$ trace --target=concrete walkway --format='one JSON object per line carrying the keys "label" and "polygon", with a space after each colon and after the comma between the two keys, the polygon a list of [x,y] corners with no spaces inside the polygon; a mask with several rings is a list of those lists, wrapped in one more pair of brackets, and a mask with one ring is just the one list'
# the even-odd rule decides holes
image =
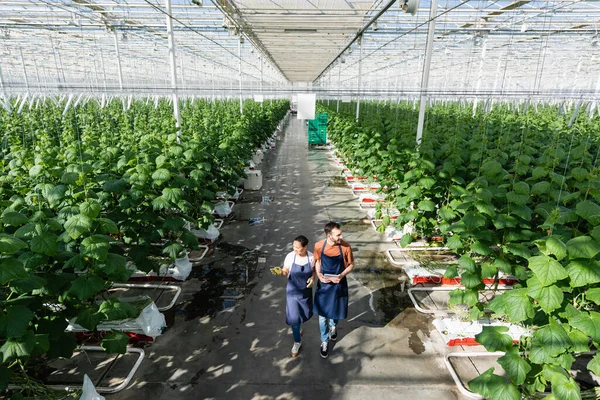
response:
{"label": "concrete walkway", "polygon": [[[231,245],[260,250],[260,256],[266,259],[250,293],[236,306],[216,314],[213,318],[203,317],[186,320],[180,316],[176,317],[173,326],[146,349],[146,357],[128,389],[105,398],[139,400],[162,399],[386,399],[411,398],[443,400],[461,398],[443,363],[443,354],[448,350],[432,327],[430,318],[416,313],[407,303],[398,278],[401,273],[388,265],[380,252],[392,245],[362,221],[366,215],[348,188],[333,184],[340,172],[333,164],[328,151],[307,149],[305,124],[293,118],[277,143],[277,149],[268,153],[261,167],[264,179],[263,189],[257,193],[243,193],[254,196],[272,196],[272,203],[239,203],[234,208],[236,218],[221,228],[222,239]],[[290,358],[292,340],[291,331],[285,323],[285,280],[271,275],[267,268],[282,264],[294,237],[302,233],[310,239],[309,249],[323,237],[322,226],[330,220],[342,222],[344,237],[354,248],[357,268],[349,277],[350,300],[349,319],[340,323],[338,339],[326,360],[320,358],[318,325],[316,316],[304,326],[303,345],[297,358]],[[193,297],[199,286],[197,278],[183,282],[183,303]],[[265,224],[250,226],[246,218],[265,216]]]}

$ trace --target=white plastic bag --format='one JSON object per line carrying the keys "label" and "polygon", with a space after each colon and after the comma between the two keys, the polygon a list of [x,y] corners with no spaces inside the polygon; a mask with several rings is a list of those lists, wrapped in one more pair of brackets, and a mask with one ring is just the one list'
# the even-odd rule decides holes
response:
{"label": "white plastic bag", "polygon": [[174,264],[171,264],[166,272],[166,275],[180,281],[185,281],[190,274],[192,270],[192,264],[189,259],[187,253],[185,257],[176,259]]}
{"label": "white plastic bag", "polygon": [[154,302],[145,307],[135,321],[143,331],[145,335],[155,338],[161,335],[163,330],[166,326],[166,321],[164,315],[160,313]]}
{"label": "white plastic bag", "polygon": [[104,396],[99,395],[90,379],[87,374],[84,374],[83,387],[82,394],[80,398],[80,400],[105,400]]}
{"label": "white plastic bag", "polygon": [[202,239],[206,239],[212,241],[216,240],[219,237],[220,233],[218,229],[213,225],[209,225],[209,226],[206,230],[204,229],[193,229],[191,230],[192,232],[197,238]]}
{"label": "white plastic bag", "polygon": [[230,215],[232,210],[230,205],[225,201],[222,201],[215,204],[214,209],[215,213],[221,217],[221,218],[225,218]]}

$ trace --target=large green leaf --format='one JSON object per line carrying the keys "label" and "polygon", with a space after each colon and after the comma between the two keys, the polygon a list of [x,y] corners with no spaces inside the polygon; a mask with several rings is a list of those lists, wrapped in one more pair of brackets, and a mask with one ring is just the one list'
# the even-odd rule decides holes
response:
{"label": "large green leaf", "polygon": [[127,345],[129,341],[129,337],[125,333],[116,331],[113,330],[103,338],[100,344],[102,348],[104,348],[107,353],[112,354],[117,353],[122,354],[126,353]]}
{"label": "large green leaf", "polygon": [[444,206],[439,209],[438,214],[442,219],[446,221],[450,221],[454,219],[456,216],[456,214],[452,208],[447,206]]}
{"label": "large green leaf", "polygon": [[175,242],[174,242],[167,244],[163,249],[163,254],[167,254],[172,258],[174,259],[180,256],[180,254],[184,251],[184,247],[180,244]]}
{"label": "large green leaf", "polygon": [[509,328],[505,326],[484,326],[481,333],[475,336],[476,341],[485,347],[489,351],[507,351],[512,348],[513,342],[512,337],[505,332],[508,332]]}
{"label": "large green leaf", "polygon": [[486,162],[481,166],[481,170],[485,175],[486,177],[491,178],[492,178],[497,175],[503,170],[502,165],[498,161],[494,160],[491,160]]}
{"label": "large green leaf", "polygon": [[499,358],[498,362],[508,374],[512,380],[516,385],[520,385],[524,383],[527,375],[531,370],[531,366],[526,359],[523,358],[519,353],[518,349],[513,347],[508,349],[505,355]]}
{"label": "large green leaf", "polygon": [[25,270],[21,261],[11,258],[0,261],[0,284],[3,285],[14,280],[19,279],[27,278],[29,275]]}
{"label": "large green leaf", "polygon": [[586,299],[587,299],[593,302],[598,305],[600,305],[600,288],[590,288],[592,289],[588,289],[585,293]]}
{"label": "large green leaf", "polygon": [[520,322],[533,317],[534,315],[534,307],[527,295],[527,289],[523,288],[524,289],[515,289],[505,292],[501,295],[504,299],[506,306],[506,312],[511,322]]}
{"label": "large green leaf", "polygon": [[464,304],[471,307],[478,303],[478,292],[475,290],[471,290],[455,289],[449,293],[449,305],[453,306],[454,305]]}
{"label": "large green leaf", "polygon": [[29,218],[25,215],[19,212],[7,212],[3,214],[2,215],[2,221],[5,225],[16,226],[20,226],[28,223],[29,222]]}
{"label": "large green leaf", "polygon": [[600,313],[592,311],[584,311],[573,317],[569,318],[570,325],[580,330],[584,333],[591,337],[596,343],[600,343]]}
{"label": "large green leaf", "polygon": [[61,177],[60,181],[64,184],[75,184],[79,178],[79,174],[74,172],[64,172]]}
{"label": "large green leaf", "polygon": [[50,232],[45,232],[40,235],[36,236],[31,240],[29,244],[32,251],[37,253],[44,254],[48,256],[52,256],[56,254],[58,250],[58,235]]}
{"label": "large green leaf", "polygon": [[34,275],[30,275],[24,278],[12,280],[10,283],[10,290],[18,294],[24,294],[30,292],[34,290],[43,288],[47,282],[44,278]]}
{"label": "large green leaf", "polygon": [[590,234],[596,241],[600,242],[600,225],[595,227],[594,228],[590,233]]}
{"label": "large green leaf", "polygon": [[154,210],[158,210],[171,208],[172,206],[170,202],[162,196],[159,196],[152,200],[153,211]]}
{"label": "large green leaf", "polygon": [[510,243],[505,246],[504,251],[516,255],[523,258],[529,258],[531,254],[530,250],[524,245],[523,244],[515,243]]}
{"label": "large green leaf", "polygon": [[458,261],[458,265],[463,269],[467,271],[475,273],[476,269],[476,265],[474,260],[470,257],[466,255],[462,255],[459,259]]}
{"label": "large green leaf", "polygon": [[92,226],[92,220],[89,216],[81,214],[77,214],[72,216],[68,218],[64,225],[65,229],[68,234],[72,239],[76,239],[84,233],[90,230]]}
{"label": "large green leaf", "polygon": [[20,359],[25,359],[29,358],[35,346],[36,342],[35,336],[32,331],[28,330],[24,335],[18,338],[8,338],[2,347],[0,347],[0,353],[2,353],[4,363],[7,363],[13,360]]}
{"label": "large green leaf", "polygon": [[462,243],[461,239],[459,235],[453,235],[451,236],[450,236],[446,243],[446,246],[451,249],[459,249],[463,247],[464,247]]}
{"label": "large green leaf", "polygon": [[103,186],[103,191],[107,192],[111,192],[119,194],[123,194],[125,191],[127,187],[127,182],[121,179],[117,180],[104,182]]}
{"label": "large green leaf", "polygon": [[482,285],[481,278],[479,275],[472,273],[468,271],[466,271],[462,273],[461,278],[461,284],[462,284],[467,288],[472,289],[476,288],[481,285]]}
{"label": "large green leaf", "polygon": [[535,243],[538,247],[541,252],[546,255],[554,255],[557,260],[561,260],[567,256],[567,251],[566,246],[562,240],[557,236],[549,236],[542,239],[536,240]]}
{"label": "large green leaf", "polygon": [[555,285],[552,285],[544,287],[535,276],[527,280],[527,294],[535,300],[536,300],[542,309],[548,314],[561,306],[564,298],[563,291]]}
{"label": "large green leaf", "polygon": [[103,302],[100,306],[98,312],[103,315],[105,320],[111,321],[124,319],[137,317],[138,313],[136,309],[131,304],[124,302],[120,302],[116,299],[113,298]]}
{"label": "large green leaf", "polygon": [[600,244],[590,236],[580,236],[570,240],[566,243],[567,249],[568,254],[570,259],[581,258],[594,258],[600,251]]}
{"label": "large green leaf", "polygon": [[22,226],[15,231],[14,236],[20,239],[28,239],[32,237],[33,237],[36,232],[36,224],[32,223],[25,224],[27,225]]}
{"label": "large green leaf", "polygon": [[572,287],[581,287],[591,285],[600,281],[600,262],[593,260],[574,260],[567,265],[566,270],[571,278],[570,285]]}
{"label": "large green leaf", "polygon": [[475,252],[477,254],[484,255],[488,255],[492,253],[492,250],[491,250],[489,245],[481,242],[482,241],[475,241],[471,246],[471,251]]}
{"label": "large green leaf", "polygon": [[518,222],[516,218],[510,215],[504,214],[498,214],[494,217],[493,222],[494,226],[496,229],[500,229],[513,228],[517,226]]}
{"label": "large green leaf", "polygon": [[118,228],[114,221],[110,219],[106,218],[98,218],[95,220],[98,225],[100,229],[100,232],[104,234],[118,234],[119,232]]}
{"label": "large green leaf", "polygon": [[511,191],[506,194],[507,202],[512,203],[523,206],[527,204],[529,201],[529,195],[523,194],[518,193],[514,191]]}
{"label": "large green leaf", "polygon": [[11,338],[16,338],[20,337],[24,335],[30,323],[34,317],[34,313],[28,308],[24,306],[20,305],[15,305],[8,308],[7,316],[9,322],[6,327],[6,337]]}
{"label": "large green leaf", "polygon": [[587,365],[587,369],[594,373],[595,375],[600,376],[600,353],[596,353],[592,359]]}
{"label": "large green leaf", "polygon": [[27,244],[23,241],[15,237],[5,234],[0,234],[0,253],[11,254],[15,253],[21,249],[27,247]]}
{"label": "large green leaf", "polygon": [[95,235],[93,236],[87,237],[82,241],[80,249],[80,253],[85,256],[91,257],[97,260],[101,261],[105,260],[110,246],[109,239],[102,235]]}
{"label": "large green leaf", "polygon": [[102,319],[102,315],[99,314],[95,309],[91,308],[86,308],[80,312],[77,316],[76,323],[80,325],[89,330],[95,330],[98,325]]}
{"label": "large green leaf", "polygon": [[520,181],[515,183],[513,187],[513,191],[518,194],[529,196],[530,194],[530,187],[526,182]]}
{"label": "large green leaf", "polygon": [[558,400],[581,400],[581,395],[579,386],[573,378],[560,377],[552,382],[552,392]]}
{"label": "large green leaf", "polygon": [[74,281],[73,282],[68,291],[74,294],[82,301],[86,301],[104,288],[105,284],[104,280],[97,276],[91,275],[93,276],[81,276]]}
{"label": "large green leaf", "polygon": [[167,181],[171,178],[171,174],[169,170],[168,169],[160,168],[161,169],[157,169],[152,175],[152,179],[156,185],[160,185]]}
{"label": "large green leaf", "polygon": [[568,273],[558,261],[545,255],[542,255],[529,258],[529,268],[532,270],[543,286],[547,286],[567,277],[568,277]]}
{"label": "large green leaf", "polygon": [[589,351],[589,336],[577,329],[570,327],[568,334],[572,342],[572,346],[570,350],[573,352],[585,352]]}
{"label": "large green leaf", "polygon": [[583,218],[595,226],[600,225],[600,205],[594,202],[589,200],[584,201],[580,202],[576,205],[576,214]]}
{"label": "large green leaf", "polygon": [[543,181],[537,183],[533,185],[531,189],[531,193],[535,195],[540,195],[548,193],[551,187],[551,183],[547,181]]}
{"label": "large green leaf", "polygon": [[475,229],[486,225],[486,218],[480,213],[472,211],[468,211],[462,219],[462,221],[466,227],[469,231],[473,231]]}
{"label": "large green leaf", "polygon": [[176,216],[167,216],[162,226],[166,229],[174,231],[179,231],[185,226],[186,222],[182,217]]}
{"label": "large green leaf", "polygon": [[568,335],[562,326],[550,318],[549,324],[538,329],[533,333],[532,340],[532,346],[530,354],[530,360],[537,364],[551,363],[553,358],[566,351],[572,344],[572,343]]}
{"label": "large green leaf", "polygon": [[176,203],[182,198],[183,194],[182,190],[178,188],[164,188],[162,191],[162,197],[166,199],[171,202]]}
{"label": "large green leaf", "polygon": [[476,378],[468,382],[468,386],[471,391],[481,394],[484,398],[490,398],[492,394],[497,387],[502,386],[506,384],[506,379],[503,377],[494,374],[494,368],[492,367],[486,371]]}
{"label": "large green leaf", "polygon": [[102,208],[102,207],[98,202],[92,201],[85,201],[79,205],[79,207],[81,214],[86,216],[92,219],[96,218],[99,214]]}

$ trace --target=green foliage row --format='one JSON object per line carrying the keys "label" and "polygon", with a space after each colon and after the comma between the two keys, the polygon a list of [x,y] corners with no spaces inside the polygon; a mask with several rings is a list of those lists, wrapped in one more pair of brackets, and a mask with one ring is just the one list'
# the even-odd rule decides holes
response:
{"label": "green foliage row", "polygon": [[[450,304],[465,304],[470,307],[470,318],[475,320],[486,314],[532,328],[533,335],[522,338],[516,347],[503,327],[486,328],[477,340],[489,350],[507,352],[499,361],[508,374],[508,379],[488,371],[471,383],[471,389],[493,399],[516,399],[551,389],[554,397],[561,399],[580,398],[580,389],[568,372],[578,353],[597,348],[600,340],[600,167],[598,160],[600,149],[600,120],[579,114],[571,127],[572,113],[561,113],[558,107],[546,106],[514,108],[497,103],[492,111],[473,114],[472,107],[452,103],[432,105],[428,108],[422,144],[416,147],[417,111],[412,103],[387,104],[361,103],[361,122],[356,125],[351,103],[338,113],[330,111],[329,135],[350,169],[361,175],[375,177],[387,190],[387,201],[401,212],[396,225],[412,224],[421,236],[442,235],[446,246],[461,255],[458,266],[448,267],[445,277],[460,277],[465,289],[451,292]],[[478,291],[483,289],[482,278],[499,278],[500,274],[512,274],[521,281],[514,289],[497,295],[488,305],[479,301]],[[600,355],[595,355],[586,368],[600,376]],[[406,234],[401,243],[407,246],[414,238]]]}
{"label": "green foliage row", "polygon": [[[0,298],[0,391],[10,382],[35,374],[36,367],[59,357],[70,357],[76,346],[75,334],[65,332],[68,322],[76,318],[78,324],[92,331],[103,321],[134,317],[140,312],[130,305],[105,297],[101,303],[96,300],[114,281],[126,281],[132,272],[126,266],[130,261],[143,271],[160,270],[160,259],[166,264],[199,244],[186,225],[207,227],[213,221],[211,214],[216,192],[231,190],[242,176],[245,163],[274,130],[287,111],[287,102],[245,103],[244,116],[240,115],[238,103],[226,101],[184,101],[181,105],[182,125],[178,134],[169,101],[156,104],[135,100],[128,108],[117,99],[102,107],[95,101],[64,111],[64,103],[48,100],[40,106],[18,112],[0,111]],[[115,330],[104,337],[101,344],[108,352],[124,352],[129,337]]]}

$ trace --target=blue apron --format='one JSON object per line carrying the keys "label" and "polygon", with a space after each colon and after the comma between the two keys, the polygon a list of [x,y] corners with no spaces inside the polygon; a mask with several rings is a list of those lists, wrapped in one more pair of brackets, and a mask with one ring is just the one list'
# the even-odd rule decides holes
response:
{"label": "blue apron", "polygon": [[[314,312],[323,317],[339,320],[347,318],[348,304],[348,286],[346,276],[338,284],[330,283],[323,283],[317,279],[317,284],[314,302]],[[322,248],[321,257],[321,274],[333,274],[338,275],[345,269],[342,249],[341,245],[338,245],[340,253],[338,256],[332,257],[325,255],[325,248],[327,244],[327,240],[325,240]]]}
{"label": "blue apron", "polygon": [[312,271],[307,252],[308,263],[304,265],[299,265],[295,263],[296,255],[294,255],[294,259],[290,269],[288,282],[286,292],[286,323],[289,325],[298,325],[309,320],[313,314],[313,307],[312,288],[307,288],[307,281],[312,275]]}

